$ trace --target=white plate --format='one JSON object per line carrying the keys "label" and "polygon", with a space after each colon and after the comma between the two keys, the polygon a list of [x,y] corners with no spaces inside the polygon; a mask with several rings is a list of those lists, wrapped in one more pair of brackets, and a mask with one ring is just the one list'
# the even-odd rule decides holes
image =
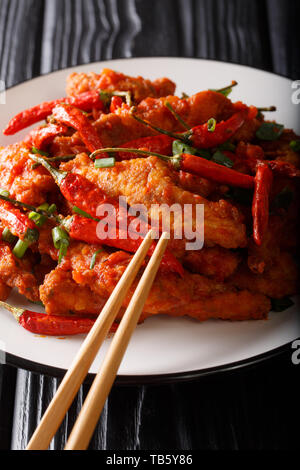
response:
{"label": "white plate", "polygon": [[[173,376],[177,378],[220,370],[255,361],[260,356],[266,357],[271,355],[279,348],[300,337],[299,303],[296,299],[296,305],[283,313],[271,313],[269,321],[245,322],[237,322],[209,321],[200,323],[188,318],[173,318],[166,316],[158,316],[150,318],[136,329],[118,374],[126,380],[133,377],[136,382],[142,381],[147,376],[156,376],[156,380],[162,380]],[[90,64],[60,71],[29,81],[8,90],[6,96],[6,104],[1,106],[0,129],[4,128],[10,118],[21,110],[43,101],[65,96],[65,79],[71,71],[87,72],[92,71],[98,72],[105,66],[132,75],[141,75],[152,79],[167,75],[177,83],[177,93],[185,92],[191,94],[207,88],[219,88],[228,84],[234,79],[238,81],[239,85],[232,94],[233,99],[260,106],[276,105],[278,109],[273,118],[300,133],[299,111],[298,106],[292,104],[292,82],[285,78],[251,68],[219,62],[193,59],[165,58],[143,58],[137,59],[119,60]],[[1,349],[7,352],[8,362],[41,372],[58,373],[58,368],[67,370],[84,337],[75,337],[64,339],[38,337],[23,330],[4,309],[1,313],[0,333]],[[91,368],[91,373],[96,373],[110,343],[108,339]],[[0,145],[7,145],[16,141],[16,136],[7,137],[0,135]],[[23,298],[14,294],[10,300],[17,305],[25,305]],[[28,131],[27,130],[17,136],[20,140]],[[31,310],[33,304],[26,304]]]}

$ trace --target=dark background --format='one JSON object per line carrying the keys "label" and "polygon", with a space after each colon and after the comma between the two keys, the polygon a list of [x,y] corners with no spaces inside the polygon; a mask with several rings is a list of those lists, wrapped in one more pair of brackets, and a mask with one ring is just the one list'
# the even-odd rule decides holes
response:
{"label": "dark background", "polygon": [[[300,0],[0,0],[0,79],[5,80],[7,87],[38,75],[69,66],[105,59],[138,56],[175,56],[208,58],[240,63],[276,72],[294,79],[300,79],[300,26]],[[246,449],[298,449],[299,445],[298,433],[294,431],[300,421],[299,392],[296,385],[300,366],[292,366],[290,349],[286,353],[253,367],[185,383],[160,386],[146,386],[114,387],[106,405],[91,445],[91,449],[144,449],[148,450],[171,449],[195,450]],[[29,439],[58,385],[58,380],[5,365],[0,367],[0,449],[24,449]],[[62,449],[88,388],[83,385],[51,448]]]}

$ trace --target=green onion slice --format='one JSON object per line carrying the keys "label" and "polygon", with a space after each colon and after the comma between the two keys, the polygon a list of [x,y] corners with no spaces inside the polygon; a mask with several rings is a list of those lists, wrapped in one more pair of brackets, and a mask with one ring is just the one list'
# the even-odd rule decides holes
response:
{"label": "green onion slice", "polygon": [[95,168],[100,169],[106,168],[110,168],[115,166],[116,159],[114,157],[111,157],[107,158],[99,159],[95,160]]}
{"label": "green onion slice", "polygon": [[9,198],[10,194],[9,191],[8,191],[4,189],[0,189],[0,194],[1,196]]}
{"label": "green onion slice", "polygon": [[22,259],[24,256],[26,252],[29,247],[29,243],[27,241],[23,240],[18,240],[13,250],[13,253],[17,258]]}
{"label": "green onion slice", "polygon": [[16,242],[17,241],[17,237],[12,234],[8,227],[5,227],[2,234],[2,240],[8,243],[12,244]]}
{"label": "green onion slice", "polygon": [[256,137],[261,140],[268,141],[275,141],[279,139],[282,134],[284,130],[284,126],[280,124],[269,122],[264,122],[261,126],[256,133]]}
{"label": "green onion slice", "polygon": [[45,223],[47,219],[44,215],[43,215],[33,211],[29,213],[28,218],[34,222],[35,223],[37,227],[42,227]]}
{"label": "green onion slice", "polygon": [[207,124],[208,128],[207,126],[209,132],[214,132],[216,128],[217,123],[216,119],[212,118],[208,120]]}
{"label": "green onion slice", "polygon": [[204,149],[196,149],[190,146],[179,140],[175,140],[173,143],[172,149],[174,157],[176,155],[177,155],[185,153],[186,154],[196,155],[209,160],[211,159],[211,155],[209,151]]}

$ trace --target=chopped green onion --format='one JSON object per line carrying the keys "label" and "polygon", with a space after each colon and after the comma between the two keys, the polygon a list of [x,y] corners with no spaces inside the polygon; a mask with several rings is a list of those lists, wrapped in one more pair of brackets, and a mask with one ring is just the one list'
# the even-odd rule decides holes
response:
{"label": "chopped green onion", "polygon": [[216,128],[217,123],[216,119],[212,118],[208,120],[207,124],[208,128],[207,126],[209,132],[214,132]]}
{"label": "chopped green onion", "polygon": [[268,122],[264,122],[261,126],[256,133],[256,137],[261,140],[268,141],[277,141],[282,134],[284,129],[284,126],[280,124]]}
{"label": "chopped green onion", "polygon": [[47,211],[49,215],[50,214],[51,215],[55,213],[56,211],[57,213],[57,208],[56,204],[51,204]]}
{"label": "chopped green onion", "polygon": [[176,155],[177,155],[185,153],[186,154],[197,155],[209,160],[211,159],[211,155],[209,151],[204,149],[196,149],[190,146],[179,140],[175,140],[173,143],[172,149],[174,157]]}
{"label": "chopped green onion", "polygon": [[27,243],[31,244],[35,242],[38,241],[39,237],[39,233],[38,230],[34,229],[27,229],[24,239],[24,241],[29,242]]}
{"label": "chopped green onion", "polygon": [[74,213],[78,213],[77,214],[89,219],[96,220],[94,221],[99,221],[99,219],[95,218],[86,212],[76,206],[72,206],[74,207],[72,209]]}
{"label": "chopped green onion", "polygon": [[17,258],[22,259],[24,256],[29,246],[29,244],[27,241],[23,240],[19,240],[15,246],[12,252]]}
{"label": "chopped green onion", "polygon": [[61,227],[55,227],[52,231],[52,235],[54,247],[59,250],[59,256],[58,263],[60,264],[62,260],[65,256],[67,252],[69,245],[70,242],[68,233]]}
{"label": "chopped green onion", "polygon": [[283,297],[285,298],[277,299],[271,299],[272,309],[273,311],[278,312],[282,312],[286,310],[294,305],[294,302],[288,297]]}
{"label": "chopped green onion", "polygon": [[95,168],[100,169],[106,168],[110,168],[115,166],[115,161],[116,161],[114,157],[111,157],[107,158],[99,159],[95,160]]}
{"label": "chopped green onion", "polygon": [[234,166],[234,162],[224,154],[221,151],[217,150],[219,151],[215,152],[212,158],[213,161],[228,168],[232,168]]}
{"label": "chopped green onion", "polygon": [[45,203],[41,205],[36,209],[39,211],[48,212],[49,206],[49,204],[47,203]]}
{"label": "chopped green onion", "polygon": [[10,195],[9,191],[2,189],[0,189],[0,195],[8,198]]}
{"label": "chopped green onion", "polygon": [[296,140],[298,141],[291,141],[290,144],[290,148],[296,152],[300,152],[300,140]]}
{"label": "chopped green onion", "polygon": [[69,240],[63,239],[60,241],[59,254],[58,263],[59,265],[62,261],[62,259],[66,256],[69,245]]}
{"label": "chopped green onion", "polygon": [[66,240],[69,241],[69,236],[67,232],[61,227],[55,227],[52,231],[52,236],[54,245],[56,249],[58,249],[60,248],[60,244],[62,240]]}
{"label": "chopped green onion", "polygon": [[101,250],[96,251],[92,257],[91,260],[90,266],[90,270],[93,270],[95,266],[96,262],[97,256],[99,253],[103,252],[103,249],[99,249]]}
{"label": "chopped green onion", "polygon": [[41,155],[47,157],[49,156],[49,153],[48,153],[36,148],[37,147],[32,147],[31,151],[34,155],[35,154]]}
{"label": "chopped green onion", "polygon": [[36,226],[41,227],[44,225],[47,219],[45,216],[36,212],[30,212],[28,216],[29,219],[33,221],[36,225]]}
{"label": "chopped green onion", "polygon": [[108,107],[110,105],[111,99],[111,94],[105,91],[101,90],[99,92],[99,96],[105,107]]}
{"label": "chopped green onion", "polygon": [[17,237],[12,234],[10,230],[6,227],[5,227],[2,234],[2,240],[8,243],[12,244],[16,242],[17,241]]}

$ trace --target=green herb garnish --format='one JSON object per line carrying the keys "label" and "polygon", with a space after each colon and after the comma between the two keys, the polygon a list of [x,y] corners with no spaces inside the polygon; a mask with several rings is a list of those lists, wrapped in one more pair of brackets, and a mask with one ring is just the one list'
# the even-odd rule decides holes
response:
{"label": "green herb garnish", "polygon": [[103,252],[105,250],[101,249],[97,251],[96,251],[92,257],[91,260],[90,266],[90,270],[93,270],[95,266],[97,257],[99,253]]}
{"label": "green herb garnish", "polygon": [[218,150],[213,154],[212,159],[214,162],[224,166],[228,168],[232,168],[234,166],[234,162],[228,157],[219,150]]}
{"label": "green herb garnish", "polygon": [[217,123],[216,119],[212,118],[208,120],[207,124],[207,128],[209,132],[214,132],[216,128]]}
{"label": "green herb garnish", "polygon": [[298,141],[291,141],[290,143],[290,147],[293,151],[298,152],[300,152],[300,140],[296,140]]}
{"label": "green herb garnish", "polygon": [[201,157],[209,160],[211,159],[211,155],[209,151],[204,149],[196,149],[191,146],[190,146],[179,140],[175,140],[173,143],[172,149],[173,155],[188,154],[192,155],[201,156]]}
{"label": "green herb garnish", "polygon": [[268,122],[264,122],[261,126],[256,133],[256,137],[261,140],[268,141],[275,141],[279,139],[282,134],[284,130],[284,126],[280,124]]}
{"label": "green herb garnish", "polygon": [[108,157],[110,158],[96,159],[94,165],[96,169],[111,168],[115,166],[115,163],[116,161],[114,157]]}

